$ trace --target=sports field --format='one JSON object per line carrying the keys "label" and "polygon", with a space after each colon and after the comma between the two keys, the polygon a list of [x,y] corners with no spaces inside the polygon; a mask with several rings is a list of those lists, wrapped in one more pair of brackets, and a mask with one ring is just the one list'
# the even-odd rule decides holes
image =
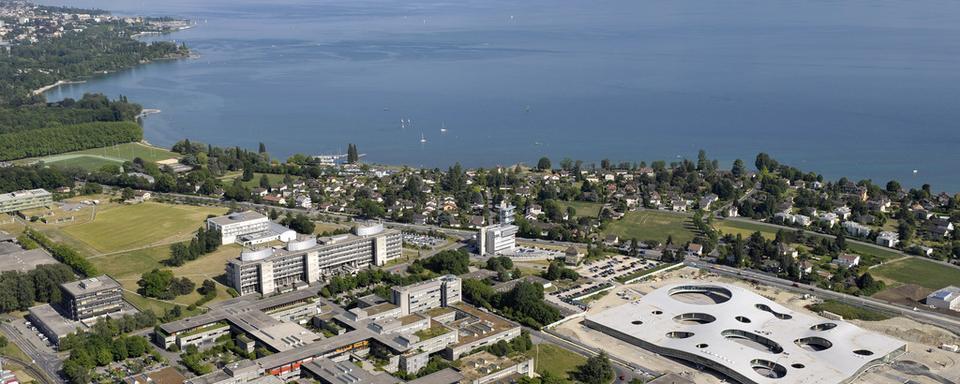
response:
{"label": "sports field", "polygon": [[101,253],[108,253],[146,247],[154,244],[167,243],[171,241],[188,239],[196,229],[200,227],[209,214],[220,215],[226,212],[226,208],[200,207],[145,202],[140,204],[110,206],[98,211],[95,219],[91,222],[64,227],[63,232]]}
{"label": "sports field", "polygon": [[130,161],[138,157],[146,161],[153,162],[173,158],[180,158],[179,154],[160,148],[151,146],[141,143],[126,143],[108,147],[90,149],[43,157],[18,160],[17,163],[28,163],[38,161],[42,161],[48,164],[66,167],[78,167],[89,170],[95,170],[109,164],[120,164],[125,161]]}
{"label": "sports field", "polygon": [[750,236],[758,230],[764,238],[771,240],[776,237],[776,230],[775,228],[747,222],[727,220],[718,220],[714,222],[714,228],[721,232],[721,234],[730,234],[734,236],[740,234],[744,239]]}
{"label": "sports field", "polygon": [[641,241],[648,240],[666,241],[668,236],[672,236],[674,244],[682,244],[692,240],[695,235],[694,229],[690,215],[678,213],[647,210],[628,212],[623,219],[610,222],[602,234],[616,234],[623,242],[635,238]]}
{"label": "sports field", "polygon": [[916,284],[926,288],[935,290],[950,285],[956,285],[960,284],[960,269],[947,266],[919,258],[911,258],[892,262],[875,268],[870,270],[871,274],[889,282],[897,282],[905,284]]}

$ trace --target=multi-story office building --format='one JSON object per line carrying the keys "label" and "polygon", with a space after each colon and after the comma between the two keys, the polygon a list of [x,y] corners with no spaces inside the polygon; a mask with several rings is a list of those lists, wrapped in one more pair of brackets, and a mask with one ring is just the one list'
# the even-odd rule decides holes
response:
{"label": "multi-story office building", "polygon": [[515,225],[513,225],[515,207],[507,204],[504,200],[499,207],[499,224],[484,227],[480,228],[478,238],[478,250],[481,255],[495,255],[500,253],[514,250],[516,247],[516,235],[520,229]]}
{"label": "multi-story office building", "polygon": [[317,282],[325,277],[345,273],[354,273],[371,265],[381,266],[401,256],[402,239],[399,231],[386,229],[380,224],[356,227],[352,234],[318,238],[308,238],[289,242],[283,247],[273,247],[243,250],[239,258],[230,261],[225,268],[231,286],[242,294],[258,293],[267,294],[292,288],[297,284]]}
{"label": "multi-story office building", "polygon": [[64,296],[64,307],[67,317],[73,320],[82,321],[112,313],[119,312],[123,310],[122,286],[113,279],[106,275],[95,277],[63,284],[61,286]]}
{"label": "multi-story office building", "polygon": [[31,190],[24,190],[8,193],[0,194],[0,213],[11,212],[40,207],[48,205],[52,203],[52,195],[47,191],[43,189],[35,189]]}
{"label": "multi-story office building", "polygon": [[216,230],[220,232],[222,244],[239,243],[249,245],[263,243],[276,240],[287,242],[295,239],[296,234],[293,230],[272,222],[265,216],[254,211],[244,211],[207,219],[206,225],[208,230]]}
{"label": "multi-story office building", "polygon": [[400,307],[402,315],[420,312],[439,307],[446,307],[461,302],[461,279],[453,275],[446,275],[427,281],[403,287],[393,287],[392,294],[392,300],[394,304]]}

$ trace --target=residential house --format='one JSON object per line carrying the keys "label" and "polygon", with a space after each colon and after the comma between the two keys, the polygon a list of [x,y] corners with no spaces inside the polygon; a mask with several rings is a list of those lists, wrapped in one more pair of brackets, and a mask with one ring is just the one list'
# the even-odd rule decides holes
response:
{"label": "residential house", "polygon": [[844,253],[839,256],[834,262],[836,264],[842,267],[849,268],[859,265],[861,259],[859,255],[854,254]]}
{"label": "residential house", "polygon": [[900,241],[898,232],[884,231],[878,235],[876,240],[876,244],[879,245],[890,248],[896,247]]}

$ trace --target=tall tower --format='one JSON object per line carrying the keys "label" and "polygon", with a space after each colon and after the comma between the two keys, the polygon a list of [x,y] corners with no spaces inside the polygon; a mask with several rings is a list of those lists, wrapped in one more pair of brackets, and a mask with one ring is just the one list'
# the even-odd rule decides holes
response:
{"label": "tall tower", "polygon": [[516,207],[508,204],[506,200],[502,200],[499,209],[499,223],[504,225],[508,224],[512,224],[514,221],[514,212]]}

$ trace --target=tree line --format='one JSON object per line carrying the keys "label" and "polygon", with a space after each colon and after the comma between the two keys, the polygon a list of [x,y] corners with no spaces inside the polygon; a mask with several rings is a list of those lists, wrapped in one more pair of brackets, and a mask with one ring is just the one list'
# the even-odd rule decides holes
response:
{"label": "tree line", "polygon": [[22,311],[26,310],[37,302],[50,303],[60,303],[62,299],[60,285],[76,279],[71,269],[63,264],[53,264],[49,265],[41,265],[29,272],[7,271],[0,274],[0,312]]}
{"label": "tree line", "polygon": [[175,243],[170,246],[171,255],[169,259],[165,260],[164,263],[171,266],[180,266],[189,261],[194,260],[205,254],[216,251],[221,244],[221,233],[216,230],[208,230],[202,225],[198,230],[193,238],[188,242],[181,242]]}
{"label": "tree line", "polygon": [[62,371],[70,383],[84,384],[96,381],[91,372],[95,367],[100,367],[130,358],[140,357],[149,354],[153,355],[156,360],[163,359],[150,346],[146,338],[142,336],[128,336],[124,334],[140,329],[152,326],[157,323],[157,318],[150,310],[132,315],[127,315],[120,319],[105,318],[98,321],[91,330],[70,335],[61,340],[59,346],[60,351],[70,351],[69,357],[64,363]]}
{"label": "tree line", "polygon": [[143,134],[142,128],[135,122],[129,121],[114,121],[112,122],[96,122],[52,127],[41,129],[0,134],[0,160],[10,160],[31,157],[43,156],[87,149],[105,147],[115,144],[140,141]]}
{"label": "tree line", "polygon": [[134,121],[142,111],[140,104],[130,103],[125,96],[121,96],[116,100],[111,100],[103,94],[95,93],[86,93],[78,100],[69,98],[39,106],[34,105],[14,107],[0,107],[0,134],[61,126],[95,122]]}
{"label": "tree line", "polygon": [[71,248],[65,245],[56,243],[51,240],[41,233],[30,228],[26,228],[23,233],[36,242],[41,246],[51,253],[54,258],[66,265],[79,275],[85,277],[90,277],[97,276],[98,272],[95,266],[88,260]]}
{"label": "tree line", "polygon": [[560,320],[562,316],[557,309],[547,304],[544,300],[543,286],[535,283],[519,282],[509,291],[500,293],[495,291],[492,286],[480,280],[472,279],[465,279],[462,283],[463,298],[469,303],[492,310],[497,310],[500,314],[536,329]]}

